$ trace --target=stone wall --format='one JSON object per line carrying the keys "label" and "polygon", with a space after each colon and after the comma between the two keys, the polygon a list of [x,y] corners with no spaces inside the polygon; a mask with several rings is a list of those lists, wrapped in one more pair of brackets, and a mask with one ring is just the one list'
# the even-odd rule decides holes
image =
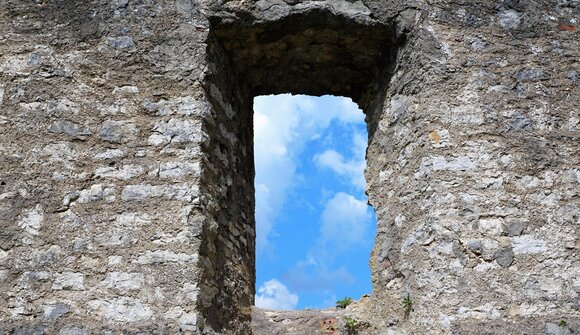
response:
{"label": "stone wall", "polygon": [[[385,98],[372,114],[378,127],[369,140],[367,177],[369,198],[377,211],[378,232],[371,262],[376,303],[387,322],[418,333],[479,334],[483,331],[495,334],[564,334],[580,332],[579,289],[580,206],[579,91],[577,78],[579,47],[577,32],[570,27],[578,18],[577,2],[479,2],[459,5],[455,3],[433,5],[400,52],[395,73],[391,79]],[[412,310],[404,309],[401,302],[408,293],[412,299]]]}
{"label": "stone wall", "polygon": [[[268,1],[150,0],[36,1],[6,0],[0,12],[0,334],[184,333],[199,334],[249,334],[253,300],[255,243],[252,132],[252,98],[257,94],[279,93],[336,94],[353,97],[366,112],[369,131],[367,190],[378,217],[376,244],[370,259],[374,292],[351,312],[366,325],[360,334],[479,334],[483,331],[493,334],[580,334],[580,153],[578,1],[436,1],[370,0]],[[408,309],[401,302],[408,294],[413,304]]]}
{"label": "stone wall", "polygon": [[211,109],[200,83],[204,70],[206,32],[196,30],[196,9],[185,4],[121,1],[4,1],[0,10],[1,39],[0,82],[1,101],[0,128],[0,200],[0,334],[77,334],[144,331],[170,334],[198,330],[200,286],[200,249],[206,218],[202,190],[203,143],[207,137],[203,130],[203,118]]}

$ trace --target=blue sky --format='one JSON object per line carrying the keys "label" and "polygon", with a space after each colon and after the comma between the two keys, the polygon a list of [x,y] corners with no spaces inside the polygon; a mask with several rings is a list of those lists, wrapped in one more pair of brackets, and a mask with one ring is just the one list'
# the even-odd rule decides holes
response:
{"label": "blue sky", "polygon": [[328,96],[319,97],[283,95],[257,97],[254,101],[254,112],[256,177],[255,182],[256,192],[257,258],[256,306],[271,309],[295,309],[332,307],[338,299],[348,296],[358,299],[362,295],[371,291],[370,275],[368,262],[375,235],[376,219],[364,193],[364,174],[367,133],[363,112],[348,98]]}

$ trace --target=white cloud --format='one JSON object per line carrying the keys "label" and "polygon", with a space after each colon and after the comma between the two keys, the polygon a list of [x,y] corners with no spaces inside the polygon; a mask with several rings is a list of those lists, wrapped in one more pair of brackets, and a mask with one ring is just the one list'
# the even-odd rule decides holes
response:
{"label": "white cloud", "polygon": [[338,193],[327,201],[321,216],[321,224],[319,232],[319,238],[309,252],[309,256],[305,260],[297,262],[290,270],[284,273],[283,278],[291,289],[299,291],[326,291],[330,294],[332,290],[340,285],[349,285],[356,281],[355,277],[343,266],[336,267],[335,261],[340,258],[341,254],[365,244],[372,244],[372,238],[369,227],[373,224],[371,209],[364,200],[360,200],[351,195],[344,193]]}
{"label": "white cloud", "polygon": [[350,183],[359,188],[364,190],[366,183],[364,175],[364,171],[366,164],[365,156],[367,143],[365,138],[360,133],[355,133],[353,138],[352,155],[352,159],[348,159],[335,150],[329,149],[320,154],[314,156],[314,161],[319,168],[329,168],[337,174],[348,179]]}
{"label": "white cloud", "polygon": [[[326,150],[315,156],[314,161],[318,167],[331,170],[359,189],[365,189],[364,171],[367,137],[349,125],[364,122],[364,115],[350,99],[331,97],[316,98],[304,96],[279,95],[255,98],[254,107],[255,160],[256,168],[256,199],[257,253],[272,255],[274,246],[268,242],[276,230],[277,214],[283,212],[287,197],[301,178],[298,174],[298,159],[310,139],[328,139],[327,145],[339,145],[332,140],[340,138],[341,145],[346,136],[354,135],[349,151]],[[281,277],[286,285],[275,279],[269,281],[260,287],[256,296],[256,306],[271,309],[294,309],[298,303],[298,295],[290,292],[314,291],[325,292],[330,297],[337,286],[353,284],[357,280],[346,268],[335,263],[340,254],[366,243],[372,244],[372,236],[368,236],[372,222],[371,210],[364,201],[345,193],[331,193],[320,218],[319,238],[308,251],[308,258],[296,264]],[[340,124],[345,133],[338,136],[327,136],[325,131],[332,122]]]}
{"label": "white cloud", "polygon": [[255,184],[256,200],[256,222],[259,222],[256,227],[256,242],[260,249],[262,249],[267,246],[267,239],[271,232],[274,218],[276,212],[270,203],[269,199],[270,197],[270,189],[264,184]]}
{"label": "white cloud", "polygon": [[335,120],[343,124],[347,124],[364,121],[364,115],[350,99],[324,96],[322,103],[309,96],[294,96],[287,94],[283,95],[257,97],[254,101],[254,146],[256,177],[255,183],[256,195],[257,250],[259,254],[269,246],[268,240],[275,228],[276,215],[282,210],[288,193],[296,183],[298,177],[296,172],[297,166],[296,160],[308,140],[316,137]]}
{"label": "white cloud", "polygon": [[290,292],[287,287],[276,279],[271,280],[266,282],[258,289],[258,293],[255,297],[255,306],[263,309],[280,310],[290,310],[295,309],[298,303],[299,299],[298,295]]}
{"label": "white cloud", "polygon": [[351,183],[356,186],[363,189],[365,188],[364,170],[366,163],[364,160],[348,160],[342,155],[334,150],[330,149],[320,154],[315,156],[314,160],[319,167],[325,168],[329,168],[339,175],[348,178]]}
{"label": "white cloud", "polygon": [[351,195],[340,192],[327,202],[322,214],[322,221],[320,231],[320,243],[325,246],[329,247],[331,250],[348,248],[358,244],[363,243],[367,240],[368,227],[372,217],[368,206],[365,201],[357,199]]}

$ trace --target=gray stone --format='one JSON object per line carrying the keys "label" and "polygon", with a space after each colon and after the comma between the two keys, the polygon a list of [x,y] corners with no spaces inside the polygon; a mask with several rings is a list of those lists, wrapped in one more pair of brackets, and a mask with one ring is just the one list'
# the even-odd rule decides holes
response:
{"label": "gray stone", "polygon": [[63,206],[70,206],[71,203],[75,201],[80,197],[80,193],[75,191],[68,193],[63,199],[63,203],[62,201]]}
{"label": "gray stone", "polygon": [[52,285],[52,290],[74,290],[78,291],[85,290],[84,281],[85,275],[81,273],[69,272],[63,272],[56,275],[55,279]]}
{"label": "gray stone", "polygon": [[181,317],[178,319],[179,325],[181,330],[186,331],[193,331],[197,330],[197,314],[195,313],[183,313]]}
{"label": "gray stone", "polygon": [[482,235],[491,236],[498,236],[502,234],[504,230],[504,220],[500,218],[494,217],[488,217],[484,218],[479,218],[479,231]]}
{"label": "gray stone", "polygon": [[130,237],[128,233],[120,231],[107,231],[103,233],[94,236],[94,243],[100,246],[105,247],[127,247],[135,241]]}
{"label": "gray stone", "polygon": [[473,43],[472,41],[472,46],[473,50],[478,51],[483,50],[487,45],[488,44],[484,41],[478,38]]}
{"label": "gray stone", "polygon": [[102,125],[100,131],[100,136],[103,140],[115,143],[124,143],[134,138],[138,132],[137,127],[133,123],[125,121],[116,121],[106,120]]}
{"label": "gray stone", "polygon": [[533,125],[532,121],[523,114],[521,113],[516,113],[512,118],[510,122],[510,130],[518,131],[521,130],[529,130],[531,129]]}
{"label": "gray stone", "polygon": [[135,262],[139,264],[147,265],[152,264],[175,263],[182,263],[195,261],[198,259],[198,255],[194,254],[175,253],[175,252],[164,250],[153,251],[148,251],[138,257]]}
{"label": "gray stone", "polygon": [[123,151],[119,149],[110,149],[95,155],[95,159],[100,160],[104,160],[124,157],[125,155],[124,151]]}
{"label": "gray stone", "polygon": [[571,80],[572,80],[572,82],[578,85],[579,83],[580,85],[580,77],[577,72],[578,71],[573,70],[569,72],[568,71],[567,78]]}
{"label": "gray stone", "polygon": [[131,37],[127,36],[121,36],[119,37],[108,37],[107,39],[107,43],[112,47],[116,49],[128,49],[134,47],[135,45]]}
{"label": "gray stone", "polygon": [[573,334],[570,329],[566,326],[562,326],[558,324],[552,323],[547,323],[545,324],[544,333],[546,335],[571,335]]}
{"label": "gray stone", "polygon": [[139,273],[128,273],[116,272],[112,272],[107,274],[107,276],[101,284],[108,288],[112,288],[120,290],[137,290],[141,288],[144,283],[144,278],[143,274]]}
{"label": "gray stone", "polygon": [[158,122],[153,126],[153,133],[149,138],[149,143],[153,145],[164,145],[168,143],[200,142],[201,142],[203,134],[201,128],[201,123],[195,121],[172,119]]}
{"label": "gray stone", "polygon": [[169,178],[174,179],[189,175],[199,175],[201,172],[201,168],[199,163],[177,162],[167,162],[161,164],[159,170],[159,177],[163,179],[167,179]]}
{"label": "gray stone", "polygon": [[509,9],[511,10],[505,10],[499,13],[498,16],[500,24],[505,28],[510,29],[514,29],[518,28],[521,22],[521,15],[519,12]]}
{"label": "gray stone", "polygon": [[500,247],[499,242],[495,240],[491,239],[485,239],[483,240],[482,241],[482,248],[481,255],[484,260],[488,262],[490,262],[496,259],[497,254]]}
{"label": "gray stone", "polygon": [[68,305],[60,303],[58,303],[58,304],[45,306],[44,311],[44,319],[52,321],[56,320],[70,311],[70,309]]}
{"label": "gray stone", "polygon": [[152,219],[150,215],[146,213],[141,213],[129,212],[127,213],[123,213],[116,217],[116,221],[119,226],[124,227],[142,229],[143,227],[152,223]]}
{"label": "gray stone", "polygon": [[87,242],[84,240],[83,240],[77,239],[79,240],[75,240],[73,244],[73,252],[78,253],[83,252],[87,250]]}
{"label": "gray stone", "polygon": [[526,227],[527,227],[527,223],[528,222],[516,220],[518,221],[509,222],[507,225],[507,231],[509,236],[518,236],[523,234]]}
{"label": "gray stone", "polygon": [[85,139],[93,134],[89,129],[80,126],[74,123],[67,120],[58,120],[53,123],[49,129],[49,132],[54,133],[60,134],[64,134],[74,137],[72,138]]}
{"label": "gray stone", "polygon": [[473,170],[476,168],[476,164],[467,156],[454,157],[449,160],[447,158],[439,156],[435,156],[432,160],[432,167],[434,171],[442,170],[461,171]]}
{"label": "gray stone", "polygon": [[58,335],[90,335],[90,332],[83,328],[71,327],[69,328],[65,328],[61,329]]}
{"label": "gray stone", "polygon": [[99,25],[98,21],[89,19],[85,21],[81,24],[79,32],[81,37],[84,39],[89,39],[98,38],[99,36]]}
{"label": "gray stone", "polygon": [[137,299],[125,297],[121,297],[108,300],[93,300],[89,302],[90,308],[95,311],[101,314],[105,320],[117,322],[127,322],[131,323],[148,321],[153,317],[153,312],[149,306]]}
{"label": "gray stone", "polygon": [[47,327],[43,325],[35,325],[37,326],[32,326],[18,327],[13,330],[12,334],[15,335],[42,335],[46,334],[46,331]]}
{"label": "gray stone", "polygon": [[514,258],[514,256],[513,251],[511,247],[503,247],[497,251],[496,254],[496,260],[499,265],[505,268],[506,268],[510,267],[513,262]]}
{"label": "gray stone", "polygon": [[544,73],[542,69],[538,68],[527,68],[520,70],[515,73],[514,76],[518,81],[536,81],[545,79]]}
{"label": "gray stone", "polygon": [[42,55],[41,55],[37,53],[33,53],[30,57],[28,63],[29,66],[37,66],[41,64],[42,62]]}
{"label": "gray stone", "polygon": [[140,166],[132,165],[125,165],[119,168],[115,167],[100,167],[96,169],[94,175],[98,177],[105,178],[128,180],[139,176],[144,173],[144,168]]}
{"label": "gray stone", "polygon": [[138,87],[134,86],[124,86],[120,87],[115,87],[113,90],[113,94],[124,95],[131,95],[139,93],[139,91]]}
{"label": "gray stone", "polygon": [[115,194],[116,192],[114,188],[101,185],[103,184],[97,184],[89,186],[90,188],[79,191],[79,197],[76,203],[82,204],[94,202],[103,201],[110,203],[114,202],[116,198]]}
{"label": "gray stone", "polygon": [[44,220],[44,211],[41,205],[39,204],[33,208],[24,212],[21,219],[18,221],[17,225],[25,232],[31,235],[31,236],[35,236],[40,234],[40,229],[42,228]]}
{"label": "gray stone", "polygon": [[[344,321],[344,316],[348,315],[353,312],[335,308],[321,311],[308,309],[304,310],[284,311],[277,311],[255,308],[252,315],[254,322],[254,334],[280,334],[293,335],[316,334],[343,334],[334,331],[340,329],[339,324]],[[396,334],[386,332],[385,335],[394,335]],[[345,331],[344,334],[349,334]]]}
{"label": "gray stone", "polygon": [[515,254],[533,254],[542,253],[548,251],[546,241],[539,239],[533,237],[528,235],[523,235],[521,236],[515,236],[510,238],[513,245],[513,249]]}
{"label": "gray stone", "polygon": [[45,281],[49,279],[50,277],[48,272],[43,272],[27,272],[24,274],[29,280],[36,281]]}
{"label": "gray stone", "polygon": [[199,190],[198,190],[197,186],[175,185],[154,185],[141,184],[137,185],[129,185],[123,189],[121,197],[123,201],[144,201],[152,198],[173,199],[181,201],[191,202],[197,195]]}
{"label": "gray stone", "polygon": [[481,241],[479,240],[471,240],[467,242],[467,247],[468,245],[469,250],[476,254],[481,254],[483,247],[483,245]]}
{"label": "gray stone", "polygon": [[180,115],[191,116],[195,115],[200,116],[203,112],[202,102],[198,101],[193,96],[186,96],[168,100],[163,99],[155,102],[146,99],[143,103],[143,107],[148,113],[159,116],[176,115]]}

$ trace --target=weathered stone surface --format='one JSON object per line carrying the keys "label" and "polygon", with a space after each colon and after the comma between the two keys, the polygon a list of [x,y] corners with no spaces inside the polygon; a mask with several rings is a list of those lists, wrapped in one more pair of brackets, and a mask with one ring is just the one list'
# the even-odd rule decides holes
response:
{"label": "weathered stone surface", "polygon": [[112,288],[120,290],[137,290],[141,288],[144,282],[144,278],[143,274],[139,273],[129,273],[115,272],[107,273],[107,277],[100,284],[108,288]]}
{"label": "weathered stone surface", "polygon": [[157,122],[153,127],[154,134],[150,136],[148,141],[152,145],[165,145],[169,143],[198,142],[202,140],[201,124],[196,122],[196,123],[186,120],[169,119],[171,120]]}
{"label": "weathered stone surface", "polygon": [[62,272],[64,273],[57,274],[52,286],[52,290],[84,290],[85,288],[84,283],[85,275],[81,273],[69,272]]}
{"label": "weathered stone surface", "polygon": [[137,127],[132,123],[124,121],[115,121],[107,120],[101,125],[100,132],[100,136],[103,140],[116,143],[125,143],[135,138],[137,131]]}
{"label": "weathered stone surface", "polygon": [[194,261],[197,257],[196,255],[192,255],[181,253],[178,254],[170,251],[155,251],[154,252],[148,251],[142,255],[137,258],[135,262],[141,264],[149,264],[172,263],[176,263],[189,262]]}
{"label": "weathered stone surface", "polygon": [[508,268],[513,262],[514,256],[513,251],[511,247],[503,247],[496,252],[496,260],[498,264],[505,268]]}
{"label": "weathered stone surface", "polygon": [[198,190],[196,185],[187,186],[185,185],[181,186],[173,185],[150,185],[146,184],[144,185],[141,184],[137,185],[130,185],[124,188],[121,195],[122,200],[127,201],[144,201],[151,198],[172,199],[191,202],[194,197],[198,195]]}
{"label": "weathered stone surface", "polygon": [[107,38],[107,43],[112,47],[118,49],[126,49],[130,48],[134,46],[134,43],[131,37],[127,36],[122,36],[118,37],[111,37]]}
{"label": "weathered stone surface", "polygon": [[[0,10],[0,334],[250,334],[254,291],[255,224],[254,219],[252,99],[256,94],[291,93],[346,95],[354,99],[365,112],[369,130],[366,176],[368,195],[378,217],[376,243],[370,260],[373,294],[345,312],[364,323],[358,334],[522,334],[579,334],[580,166],[579,146],[578,1],[285,0],[235,1],[226,0],[130,1],[5,1]],[[323,312],[313,311],[296,318],[291,313],[255,312],[255,334],[314,333]],[[413,309],[406,312],[400,302],[409,293]],[[338,332],[345,332],[337,317]]]}
{"label": "weathered stone surface", "polygon": [[92,135],[92,132],[88,129],[84,128],[76,123],[71,122],[67,120],[58,120],[53,123],[48,130],[49,132],[59,134],[65,134],[70,136],[74,138],[83,139]]}
{"label": "weathered stone surface", "polygon": [[78,203],[81,204],[100,201],[104,201],[108,203],[113,203],[116,199],[116,195],[115,197],[116,192],[114,187],[100,184],[95,184],[90,186],[90,188],[86,189],[80,191],[78,199]]}
{"label": "weathered stone surface", "polygon": [[64,304],[57,304],[53,305],[49,305],[44,308],[44,319],[51,320],[49,321],[54,321],[56,320],[70,311],[70,307],[68,305]]}
{"label": "weathered stone surface", "polygon": [[284,311],[273,311],[254,308],[252,316],[253,318],[253,333],[257,335],[264,335],[268,334],[275,335],[291,335],[314,334],[328,335],[347,334],[346,329],[343,325],[343,317],[347,314],[343,311],[334,309],[324,310]]}
{"label": "weathered stone surface", "polygon": [[73,327],[71,328],[63,328],[63,329],[59,331],[58,335],[89,335],[90,333],[86,330],[82,328]]}
{"label": "weathered stone surface", "polygon": [[90,309],[102,315],[104,319],[110,321],[131,323],[150,320],[153,316],[153,312],[149,306],[136,299],[125,297],[115,298],[111,300],[97,300],[89,301],[88,304]]}

